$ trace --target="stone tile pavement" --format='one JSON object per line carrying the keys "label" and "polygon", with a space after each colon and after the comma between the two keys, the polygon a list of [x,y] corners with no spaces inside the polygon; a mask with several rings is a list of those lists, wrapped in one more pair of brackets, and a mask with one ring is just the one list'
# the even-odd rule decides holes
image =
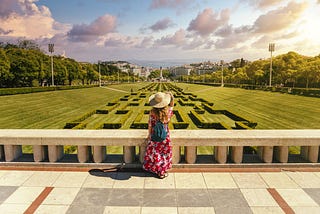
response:
{"label": "stone tile pavement", "polygon": [[180,214],[186,213],[194,214],[199,213],[203,214],[254,213],[258,214],[271,213],[320,213],[320,172],[292,172],[288,171],[276,172],[209,172],[185,173],[173,172],[166,178],[162,180],[157,178],[150,174],[142,172],[103,172],[95,169],[89,172],[43,171],[30,171],[0,170],[0,213],[38,213],[59,214],[63,213],[78,214],[92,213],[147,214],[168,213]]}

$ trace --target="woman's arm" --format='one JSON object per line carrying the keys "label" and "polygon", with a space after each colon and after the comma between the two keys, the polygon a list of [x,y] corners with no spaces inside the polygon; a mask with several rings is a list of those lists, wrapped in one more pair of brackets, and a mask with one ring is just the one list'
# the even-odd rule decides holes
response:
{"label": "woman's arm", "polygon": [[171,98],[169,105],[170,107],[174,107],[174,97],[172,93],[170,92],[167,93],[170,94]]}
{"label": "woman's arm", "polygon": [[151,110],[150,113],[148,123],[148,133],[147,140],[150,140],[151,138],[152,131],[151,118]]}

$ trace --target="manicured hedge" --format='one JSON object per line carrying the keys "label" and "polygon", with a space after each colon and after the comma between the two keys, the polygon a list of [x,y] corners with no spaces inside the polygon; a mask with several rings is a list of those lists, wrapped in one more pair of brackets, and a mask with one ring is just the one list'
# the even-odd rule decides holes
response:
{"label": "manicured hedge", "polygon": [[193,110],[191,110],[189,115],[192,120],[198,128],[211,129],[231,129],[227,125],[223,123],[211,122],[206,122]]}
{"label": "manicured hedge", "polygon": [[66,129],[82,129],[86,128],[87,123],[77,122],[69,122],[71,123],[66,123],[65,127],[63,128]]}
{"label": "manicured hedge", "polygon": [[245,130],[249,129],[253,129],[242,122],[240,122],[236,121],[235,124],[235,129],[247,129]]}
{"label": "manicured hedge", "polygon": [[137,116],[131,125],[130,128],[139,129],[148,129],[148,122],[141,122],[141,120],[145,114],[149,114],[150,111],[146,110],[142,111],[137,115]]}
{"label": "manicured hedge", "polygon": [[205,103],[202,103],[203,108],[207,111],[212,114],[216,114],[216,112],[212,107]]}
{"label": "manicured hedge", "polygon": [[64,129],[71,129],[80,124],[82,122],[70,122],[66,123],[66,125],[64,127]]}
{"label": "manicured hedge", "polygon": [[86,88],[97,87],[97,85],[80,85],[78,86],[63,86],[45,87],[31,87],[13,88],[0,88],[0,96],[9,95],[21,94],[32,93],[43,92],[60,90],[64,90],[79,89]]}
{"label": "manicured hedge", "polygon": [[91,116],[96,113],[96,110],[92,110],[92,111],[86,113],[80,117],[72,121],[73,122],[81,122],[85,120]]}
{"label": "manicured hedge", "polygon": [[97,111],[96,109],[96,114],[108,114],[109,112],[109,110],[105,109],[98,109]]}
{"label": "manicured hedge", "polygon": [[124,109],[122,110],[118,110],[117,109],[116,114],[126,114],[130,111],[125,109]]}
{"label": "manicured hedge", "polygon": [[174,110],[174,115],[175,115],[178,122],[173,123],[174,130],[175,129],[184,129],[188,128],[189,124],[187,121],[186,123],[187,119],[183,116],[184,115],[180,113],[179,110]]}
{"label": "manicured hedge", "polygon": [[185,102],[181,99],[179,99],[178,102],[181,106],[193,106],[196,104],[193,102]]}
{"label": "manicured hedge", "polygon": [[122,127],[122,126],[127,120],[131,115],[132,114],[132,110],[117,110],[116,114],[124,114],[124,116],[122,116],[119,122],[112,122],[104,123],[102,127],[104,129],[118,129]]}
{"label": "manicured hedge", "polygon": [[107,106],[113,106],[120,103],[116,102],[110,102],[105,105]]}

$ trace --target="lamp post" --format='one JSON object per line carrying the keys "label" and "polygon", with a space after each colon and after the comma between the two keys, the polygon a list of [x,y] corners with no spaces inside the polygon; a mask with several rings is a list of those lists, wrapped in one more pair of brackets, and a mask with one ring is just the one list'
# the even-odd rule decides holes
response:
{"label": "lamp post", "polygon": [[221,60],[220,62],[222,71],[221,80],[221,87],[224,87],[224,75],[223,71],[224,67],[223,69],[224,61],[225,60]]}
{"label": "lamp post", "polygon": [[118,85],[120,83],[119,78],[119,69],[118,72]]}
{"label": "lamp post", "polygon": [[52,54],[54,51],[54,44],[52,43],[50,44],[48,44],[48,48],[50,53],[51,53],[51,67],[52,81],[52,86],[54,86],[54,80],[53,65],[53,54]]}
{"label": "lamp post", "polygon": [[273,86],[272,85],[272,52],[275,51],[275,43],[269,43],[269,52],[271,53],[270,62],[270,70],[269,83],[269,87]]}
{"label": "lamp post", "polygon": [[129,70],[128,73],[128,84],[129,82],[129,76],[130,78],[129,74]]}
{"label": "lamp post", "polygon": [[101,87],[101,72],[100,65],[101,61],[99,59],[98,63],[99,77],[99,87]]}

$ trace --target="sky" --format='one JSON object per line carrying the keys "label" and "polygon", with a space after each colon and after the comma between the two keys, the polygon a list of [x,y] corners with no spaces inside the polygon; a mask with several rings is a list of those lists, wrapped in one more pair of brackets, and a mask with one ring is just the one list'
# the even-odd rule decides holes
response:
{"label": "sky", "polygon": [[0,0],[0,42],[14,42],[24,39],[34,40],[48,54],[48,43],[54,43],[55,50],[54,54],[59,55],[63,54],[78,61],[93,62],[115,60],[124,60],[140,62],[150,61],[171,62],[195,62],[203,60],[220,61],[218,60],[230,61],[241,58],[252,61],[271,57],[268,51],[268,43],[275,43],[275,49],[273,56],[293,51],[309,56],[320,55],[320,0],[176,0]]}

